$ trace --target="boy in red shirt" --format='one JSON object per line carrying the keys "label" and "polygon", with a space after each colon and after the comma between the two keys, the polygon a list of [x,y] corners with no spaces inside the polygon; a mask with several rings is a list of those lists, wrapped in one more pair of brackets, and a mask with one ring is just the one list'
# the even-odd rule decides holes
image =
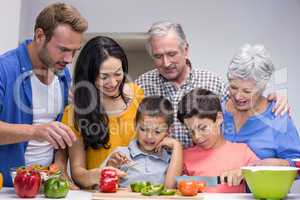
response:
{"label": "boy in red shirt", "polygon": [[[192,176],[220,176],[221,180],[221,184],[213,187],[207,187],[204,192],[228,192],[232,193],[241,192],[245,192],[246,188],[243,179],[240,167],[248,165],[258,160],[256,156],[246,144],[229,142],[224,139],[221,126],[223,121],[223,117],[220,100],[216,95],[209,91],[202,89],[195,89],[183,96],[178,108],[178,118],[188,129],[193,142],[194,146],[185,150],[183,158],[185,174]],[[225,177],[227,177],[227,181],[225,183]]]}

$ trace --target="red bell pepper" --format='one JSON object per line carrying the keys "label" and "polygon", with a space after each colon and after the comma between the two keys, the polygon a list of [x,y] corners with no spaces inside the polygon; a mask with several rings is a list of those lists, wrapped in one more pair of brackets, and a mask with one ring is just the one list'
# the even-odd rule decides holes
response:
{"label": "red bell pepper", "polygon": [[99,190],[102,192],[109,193],[113,193],[117,191],[118,187],[118,179],[117,172],[115,170],[111,169],[105,169],[103,170],[102,170],[100,179]]}
{"label": "red bell pepper", "polygon": [[20,197],[25,198],[32,198],[36,196],[39,191],[39,190],[41,183],[41,177],[39,172],[32,170],[19,170],[16,175],[14,179],[14,186],[16,194]]}

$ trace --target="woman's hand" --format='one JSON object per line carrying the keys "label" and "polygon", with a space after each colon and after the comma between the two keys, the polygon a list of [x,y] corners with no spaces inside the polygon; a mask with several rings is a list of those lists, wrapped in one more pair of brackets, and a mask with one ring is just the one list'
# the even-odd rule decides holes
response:
{"label": "woman's hand", "polygon": [[270,101],[274,101],[276,102],[274,107],[273,107],[272,111],[275,115],[275,116],[279,115],[283,115],[288,112],[290,115],[290,106],[288,104],[288,100],[287,96],[283,95],[281,95],[278,93],[272,92],[274,93],[269,94],[267,98],[269,102]]}

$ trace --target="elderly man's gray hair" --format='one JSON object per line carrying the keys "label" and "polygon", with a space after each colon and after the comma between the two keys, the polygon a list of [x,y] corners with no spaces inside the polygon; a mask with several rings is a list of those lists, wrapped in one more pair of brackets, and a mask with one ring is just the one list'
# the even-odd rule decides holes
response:
{"label": "elderly man's gray hair", "polygon": [[148,32],[149,36],[149,37],[146,44],[146,48],[149,54],[152,56],[152,49],[150,43],[151,39],[154,37],[160,37],[168,35],[170,31],[174,31],[178,37],[179,43],[179,45],[181,49],[185,48],[186,43],[187,43],[185,34],[180,24],[178,23],[174,23],[166,21],[161,21],[163,22],[157,22],[152,25]]}
{"label": "elderly man's gray hair", "polygon": [[272,63],[270,55],[267,51],[263,45],[253,45],[247,44],[242,46],[240,50],[233,58],[229,66],[228,73],[227,75],[229,80],[236,79],[252,79],[256,81],[257,85],[260,85],[263,89],[271,77],[274,71],[274,67]]}

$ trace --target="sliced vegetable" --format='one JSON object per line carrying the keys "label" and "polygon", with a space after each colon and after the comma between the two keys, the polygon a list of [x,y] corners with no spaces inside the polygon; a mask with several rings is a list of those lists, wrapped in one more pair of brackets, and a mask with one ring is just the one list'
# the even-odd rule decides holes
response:
{"label": "sliced vegetable", "polygon": [[165,188],[164,189],[164,185],[160,184],[157,184],[155,185],[151,184],[150,186],[144,187],[141,191],[142,195],[149,196],[156,195],[160,195],[160,194]]}
{"label": "sliced vegetable", "polygon": [[145,196],[150,196],[155,195],[156,192],[152,190],[151,189],[150,187],[146,187],[141,190],[141,194]]}
{"label": "sliced vegetable", "polygon": [[178,188],[180,192],[183,196],[193,196],[197,195],[198,191],[198,187],[196,182],[194,181],[180,181],[178,185]]}
{"label": "sliced vegetable", "polygon": [[137,182],[130,184],[131,190],[133,192],[141,192],[143,188],[149,187],[151,184],[152,183],[144,181],[140,181],[138,182]]}
{"label": "sliced vegetable", "polygon": [[206,187],[206,181],[197,181],[196,184],[198,188],[198,193],[200,193],[204,192],[204,191]]}
{"label": "sliced vegetable", "polygon": [[99,190],[102,192],[109,193],[113,193],[117,191],[118,187],[118,179],[117,172],[115,170],[111,169],[105,169],[101,171],[101,175],[100,179]]}
{"label": "sliced vegetable", "polygon": [[177,190],[175,189],[166,189],[162,191],[161,191],[159,195],[167,195],[165,196],[170,195],[175,195],[175,194]]}
{"label": "sliced vegetable", "polygon": [[175,194],[177,190],[175,189],[166,189],[164,185],[162,184],[151,184],[150,182],[142,181],[138,181],[140,182],[135,182],[131,184],[130,185],[132,192],[141,192],[141,194],[145,196],[162,195],[175,195]]}
{"label": "sliced vegetable", "polygon": [[165,188],[163,184],[152,184],[150,187],[151,190],[155,192],[156,195],[159,195],[161,191],[162,192]]}

